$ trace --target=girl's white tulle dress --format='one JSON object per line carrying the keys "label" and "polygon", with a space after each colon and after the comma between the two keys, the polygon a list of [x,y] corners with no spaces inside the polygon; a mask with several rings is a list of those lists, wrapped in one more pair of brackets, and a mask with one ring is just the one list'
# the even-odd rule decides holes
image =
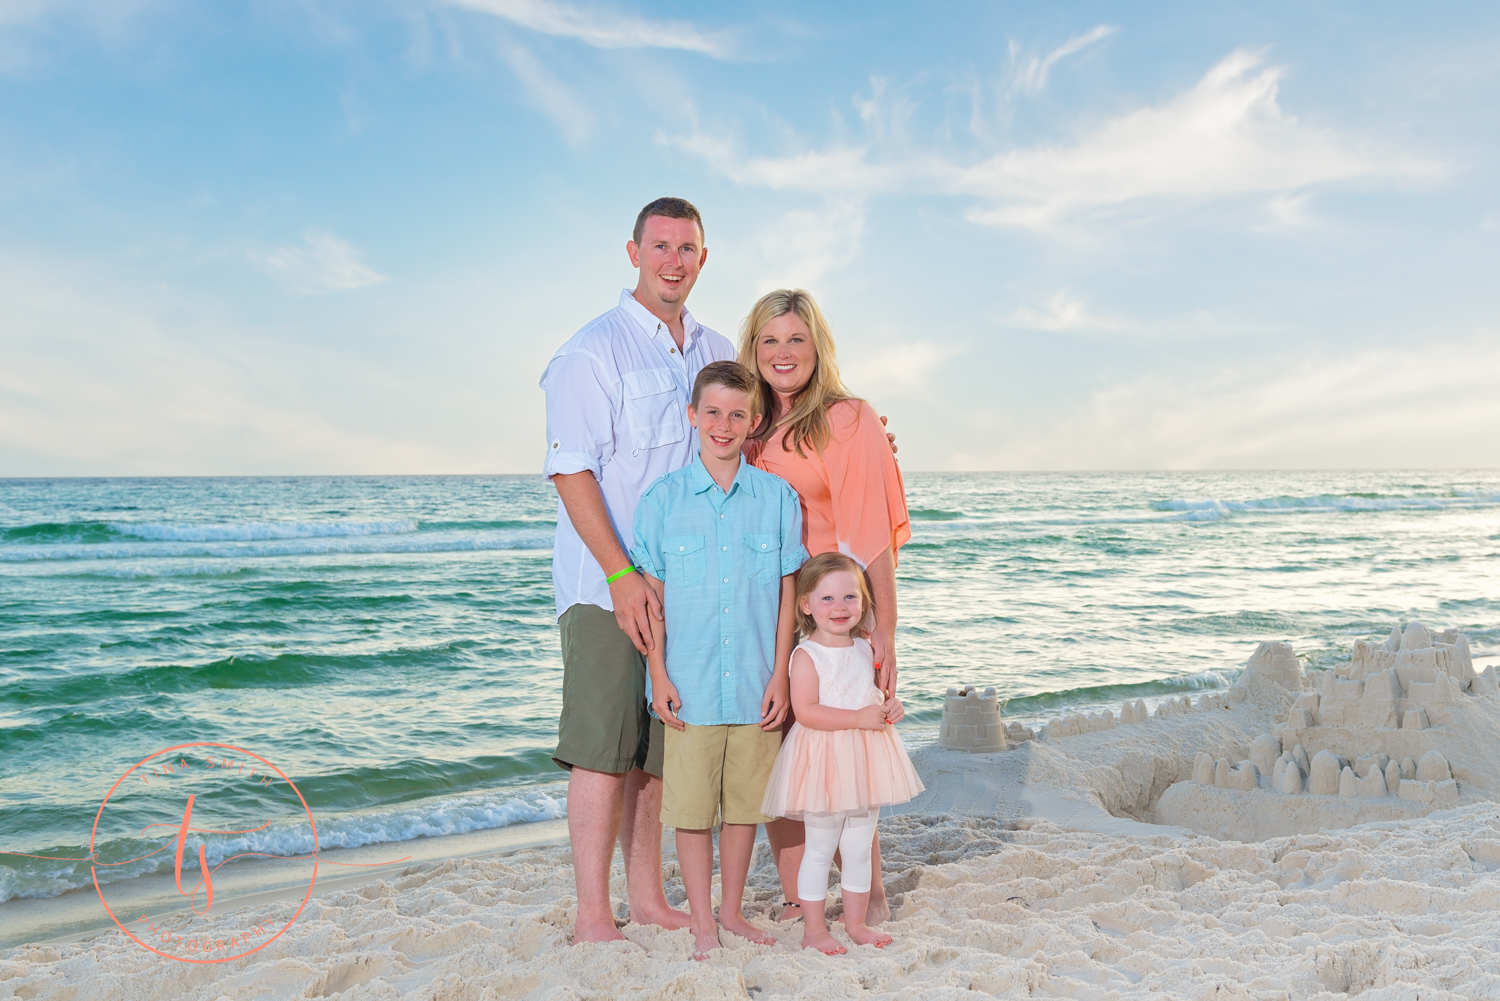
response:
{"label": "girl's white tulle dress", "polygon": [[[800,819],[806,814],[863,813],[871,808],[908,802],[925,789],[892,725],[876,731],[859,729],[817,730],[794,723],[785,735],[766,788],[760,811],[766,815]],[[851,711],[885,702],[883,695],[875,685],[873,650],[867,640],[858,637],[851,648],[830,648],[806,639],[797,647],[809,655],[819,678],[819,704]]]}

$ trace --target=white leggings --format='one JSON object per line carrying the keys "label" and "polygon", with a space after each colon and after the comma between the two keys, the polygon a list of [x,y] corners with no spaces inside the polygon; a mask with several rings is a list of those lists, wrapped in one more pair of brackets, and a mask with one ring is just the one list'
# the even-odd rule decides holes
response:
{"label": "white leggings", "polygon": [[872,882],[872,849],[879,813],[877,807],[862,813],[809,814],[804,815],[805,839],[804,852],[798,873],[797,890],[800,899],[811,902],[824,901],[827,895],[829,872],[836,851],[840,853],[842,890],[850,892],[865,893],[870,891]]}

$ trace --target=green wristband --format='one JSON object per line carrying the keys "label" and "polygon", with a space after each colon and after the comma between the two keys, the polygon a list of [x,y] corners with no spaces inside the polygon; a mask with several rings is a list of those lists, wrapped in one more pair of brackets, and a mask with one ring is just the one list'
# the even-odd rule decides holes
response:
{"label": "green wristband", "polygon": [[606,577],[606,583],[612,583],[630,573],[634,573],[636,569],[632,564]]}

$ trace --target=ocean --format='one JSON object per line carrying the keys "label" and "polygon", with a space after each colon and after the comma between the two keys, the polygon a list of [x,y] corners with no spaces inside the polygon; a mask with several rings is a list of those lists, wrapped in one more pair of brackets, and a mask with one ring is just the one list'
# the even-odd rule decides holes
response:
{"label": "ocean", "polygon": [[[556,496],[539,476],[0,480],[0,852],[0,899],[52,896],[90,883],[90,865],[21,855],[83,857],[101,800],[124,771],[154,751],[185,742],[219,742],[257,751],[288,773],[317,819],[320,847],[350,847],[495,828],[565,815],[563,774],[550,762],[562,680],[549,571]],[[962,684],[995,685],[1011,719],[1032,722],[1140,697],[1148,701],[1230,683],[1259,640],[1289,640],[1311,668],[1333,664],[1360,638],[1378,639],[1409,619],[1466,630],[1479,656],[1500,646],[1500,471],[907,474],[914,539],[900,554],[899,693],[909,707],[900,732],[912,746],[935,737],[945,689]],[[258,832],[204,836],[211,864],[246,850],[289,855],[313,850],[309,825],[283,813]],[[120,862],[158,847],[127,808],[110,812],[98,834],[99,859]],[[273,808],[243,782],[220,805],[246,816]],[[112,867],[104,878],[119,881],[172,865],[169,855]]]}

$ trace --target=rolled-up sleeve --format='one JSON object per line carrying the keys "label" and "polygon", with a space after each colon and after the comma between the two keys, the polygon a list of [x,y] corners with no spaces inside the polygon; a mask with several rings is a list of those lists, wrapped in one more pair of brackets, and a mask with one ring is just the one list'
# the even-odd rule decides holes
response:
{"label": "rolled-up sleeve", "polygon": [[866,402],[846,401],[832,406],[828,413],[831,435],[822,455],[828,469],[836,536],[840,550],[865,566],[889,548],[896,557],[896,551],[912,537],[901,474],[878,416]]}
{"label": "rolled-up sleeve", "polygon": [[784,481],[780,481],[782,489],[781,508],[781,575],[785,576],[796,572],[809,557],[802,540],[802,519],[801,502],[795,490]]}
{"label": "rolled-up sleeve", "polygon": [[663,534],[665,526],[664,510],[657,495],[661,481],[649,489],[642,497],[635,511],[634,524],[634,542],[629,553],[632,563],[642,572],[660,580],[666,580],[661,558]]}
{"label": "rolled-up sleeve", "polygon": [[546,397],[547,454],[543,473],[549,480],[556,475],[590,471],[599,479],[605,466],[613,456],[614,440],[613,412],[617,395],[598,360],[587,351],[573,351],[553,357],[543,375],[541,385]]}

